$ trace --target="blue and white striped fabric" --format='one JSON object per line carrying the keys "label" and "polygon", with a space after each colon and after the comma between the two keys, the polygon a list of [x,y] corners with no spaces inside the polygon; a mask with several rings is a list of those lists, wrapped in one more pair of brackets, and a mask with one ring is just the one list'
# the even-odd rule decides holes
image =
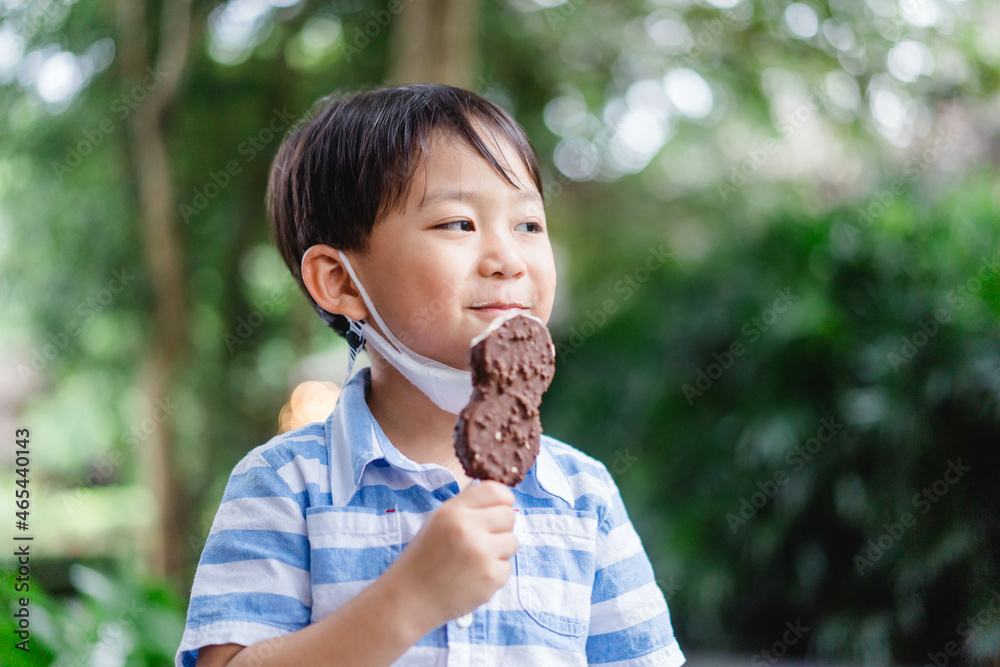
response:
{"label": "blue and white striped fabric", "polygon": [[[415,535],[430,512],[460,491],[454,475],[440,465],[413,463],[391,445],[366,406],[365,393],[370,383],[369,367],[353,376],[326,422],[313,423],[278,436],[249,452],[234,468],[202,554],[193,582],[186,626],[176,658],[176,667],[195,667],[199,647],[230,642],[247,645],[299,630],[334,611],[384,572]],[[641,666],[680,666],[685,660],[673,634],[668,607],[612,478],[601,463],[557,440],[543,435],[540,454],[524,480],[515,489],[515,534],[519,542],[508,583],[467,619],[453,620],[426,635],[394,664],[405,667],[523,665],[553,667],[591,664]]]}

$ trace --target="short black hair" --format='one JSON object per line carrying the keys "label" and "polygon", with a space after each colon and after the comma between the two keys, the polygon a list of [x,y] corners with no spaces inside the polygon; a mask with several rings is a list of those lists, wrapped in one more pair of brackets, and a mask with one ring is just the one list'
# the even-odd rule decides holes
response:
{"label": "short black hair", "polygon": [[306,296],[329,326],[345,338],[349,323],[346,317],[323,310],[308,292],[301,275],[301,260],[306,250],[317,243],[360,253],[368,252],[370,235],[377,223],[394,210],[404,210],[416,169],[426,151],[425,144],[438,130],[446,137],[465,142],[487,160],[509,184],[515,185],[508,172],[472,126],[477,120],[495,140],[498,136],[510,142],[542,195],[542,179],[534,148],[521,127],[504,109],[472,91],[441,84],[422,83],[343,93],[339,91],[318,100],[304,119],[290,129],[275,157],[269,174],[266,203],[271,234],[281,255]]}

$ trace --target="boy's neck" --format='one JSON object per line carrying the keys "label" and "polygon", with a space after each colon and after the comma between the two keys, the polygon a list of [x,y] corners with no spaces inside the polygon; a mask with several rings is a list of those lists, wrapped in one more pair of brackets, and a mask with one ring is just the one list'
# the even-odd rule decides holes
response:
{"label": "boy's neck", "polygon": [[419,464],[435,463],[444,466],[454,473],[462,490],[473,481],[465,474],[454,450],[453,431],[457,416],[442,409],[373,350],[369,349],[371,364],[371,386],[366,401],[372,414],[393,446],[408,458]]}

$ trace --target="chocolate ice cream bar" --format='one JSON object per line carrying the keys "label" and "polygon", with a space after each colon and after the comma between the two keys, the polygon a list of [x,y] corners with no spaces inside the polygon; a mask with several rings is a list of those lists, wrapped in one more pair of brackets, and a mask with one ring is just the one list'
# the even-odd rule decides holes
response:
{"label": "chocolate ice cream bar", "polygon": [[539,452],[541,429],[539,407],[543,394],[551,383],[555,368],[555,348],[548,330],[542,321],[531,315],[511,314],[496,318],[485,331],[472,341],[470,352],[473,392],[469,402],[459,414],[454,430],[456,452],[467,474],[472,478],[497,480],[513,487],[520,482],[534,462]]}

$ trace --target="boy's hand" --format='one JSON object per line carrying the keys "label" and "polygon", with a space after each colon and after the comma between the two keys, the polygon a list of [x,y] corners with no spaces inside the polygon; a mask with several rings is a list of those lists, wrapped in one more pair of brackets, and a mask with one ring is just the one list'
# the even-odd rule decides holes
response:
{"label": "boy's hand", "polygon": [[510,559],[519,547],[513,532],[515,514],[513,510],[514,494],[508,487],[498,482],[487,480],[470,486],[434,511],[386,574],[393,573],[400,583],[414,593],[431,629],[473,610],[490,599],[508,580],[511,569]]}

